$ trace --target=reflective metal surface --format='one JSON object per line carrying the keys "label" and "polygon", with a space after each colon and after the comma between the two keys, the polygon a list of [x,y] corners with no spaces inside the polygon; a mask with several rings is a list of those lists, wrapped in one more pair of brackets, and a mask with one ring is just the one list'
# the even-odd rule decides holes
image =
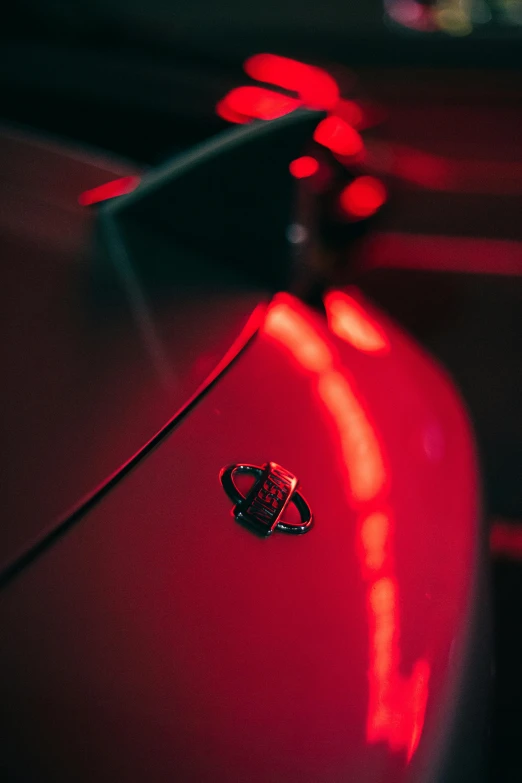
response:
{"label": "reflective metal surface", "polygon": [[[275,530],[291,533],[304,533],[311,529],[313,522],[312,512],[302,495],[297,491],[298,479],[284,468],[270,461],[262,467],[242,464],[229,466],[220,471],[221,482],[228,495],[236,503],[232,513],[237,521],[263,536],[268,536]],[[245,498],[236,485],[234,479],[234,473],[256,476],[256,480]],[[293,503],[299,514],[299,521],[291,522],[283,520],[284,513],[290,503]]]}

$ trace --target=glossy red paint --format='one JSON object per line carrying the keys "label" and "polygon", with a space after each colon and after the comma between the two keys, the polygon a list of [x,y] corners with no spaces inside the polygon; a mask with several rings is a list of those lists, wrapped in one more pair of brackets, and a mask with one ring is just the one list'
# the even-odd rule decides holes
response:
{"label": "glossy red paint", "polygon": [[271,54],[257,54],[247,59],[244,64],[244,70],[252,78],[258,81],[275,85],[296,93],[299,97],[303,105],[310,109],[323,110],[330,110],[335,107],[339,99],[339,90],[335,79],[325,70],[289,58]]}
{"label": "glossy red paint", "polygon": [[292,161],[289,166],[290,173],[296,178],[306,178],[314,175],[319,169],[319,164],[317,160],[311,156],[302,156]]}
{"label": "glossy red paint", "polygon": [[126,176],[106,183],[81,193],[78,198],[78,203],[83,206],[88,206],[108,200],[134,191],[138,186],[140,182],[140,177],[136,176]]}
{"label": "glossy red paint", "polygon": [[331,291],[325,295],[324,300],[329,326],[332,332],[362,352],[375,355],[387,354],[390,349],[388,338],[376,319],[371,316],[361,303],[344,291]]}
{"label": "glossy red paint", "polygon": [[[181,423],[70,531],[3,593],[0,603],[0,668],[10,673],[2,694],[7,716],[16,705],[17,722],[7,718],[0,727],[28,779],[38,779],[37,770],[52,768],[55,782],[100,780],[109,768],[125,781],[152,779],[223,783],[233,777],[251,782],[313,783],[355,779],[359,783],[421,783],[428,768],[434,779],[459,698],[458,684],[470,653],[467,632],[474,593],[477,540],[476,468],[469,428],[455,392],[440,370],[407,338],[375,310],[370,315],[379,333],[386,336],[390,351],[374,359],[331,331],[323,316],[286,294],[274,299],[257,336]],[[274,460],[295,474],[315,517],[315,528],[299,538],[276,534],[262,541],[236,523],[218,476],[223,465],[241,462],[261,463]],[[127,400],[129,413],[143,406],[142,394]],[[434,432],[440,446],[435,452],[426,446]]]}
{"label": "glossy red paint", "polygon": [[343,157],[351,157],[356,156],[363,151],[363,143],[360,134],[345,121],[340,117],[332,115],[320,121],[314,133],[314,140],[334,153]]}
{"label": "glossy red paint", "polygon": [[370,656],[369,677],[370,687],[367,732],[368,740],[374,742],[385,740],[393,750],[406,750],[408,762],[415,752],[422,732],[429,687],[430,663],[422,658],[414,662],[410,677],[405,677],[401,672],[400,627],[400,602],[399,589],[394,560],[394,525],[391,512],[384,508],[362,516],[360,523],[362,573],[368,584],[367,600],[370,632]]}
{"label": "glossy red paint", "polygon": [[360,176],[344,188],[340,195],[339,199],[340,205],[344,213],[352,219],[362,219],[367,218],[374,214],[383,206],[387,198],[387,194],[386,189],[381,181],[374,177],[368,176]]}
{"label": "glossy red paint", "polygon": [[[411,676],[403,676],[401,662],[401,628],[399,587],[394,558],[394,525],[391,512],[383,504],[387,499],[391,477],[384,452],[385,446],[369,416],[355,383],[328,340],[310,320],[299,302],[286,296],[267,313],[264,330],[288,349],[301,367],[312,374],[317,385],[317,394],[331,418],[337,431],[342,459],[348,503],[358,509],[360,545],[361,573],[367,584],[367,602],[369,637],[369,693],[366,734],[369,742],[386,741],[392,751],[405,751],[408,762],[416,750],[422,731],[428,694],[430,663],[422,657],[413,662]],[[352,299],[341,292],[333,292],[329,297],[330,312],[341,319],[363,310]],[[379,349],[390,347],[380,324],[372,335],[375,346],[376,335],[381,338]],[[342,309],[340,315],[334,308],[340,304]]]}

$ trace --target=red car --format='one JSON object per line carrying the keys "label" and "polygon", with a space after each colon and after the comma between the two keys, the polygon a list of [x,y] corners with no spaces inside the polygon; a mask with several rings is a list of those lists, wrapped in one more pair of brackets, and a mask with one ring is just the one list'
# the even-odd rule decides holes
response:
{"label": "red car", "polygon": [[[427,285],[411,288],[408,266],[424,273],[447,272],[452,258],[464,271],[490,274],[475,239],[440,235],[428,220],[450,220],[461,187],[467,187],[470,225],[482,212],[473,187],[486,176],[484,168],[449,164],[445,156],[366,131],[384,117],[381,106],[343,93],[340,72],[280,56],[262,55],[213,100],[223,130],[153,166],[89,148],[77,132],[77,144],[16,125],[14,91],[10,93],[11,121],[0,136],[3,269],[4,367],[2,428],[5,432],[2,511],[0,623],[2,774],[8,781],[247,781],[254,783],[485,781],[491,659],[487,540],[475,438],[465,406],[444,368],[390,315],[398,282],[424,302]],[[480,245],[485,256],[494,245],[506,278],[519,262],[516,238],[492,235]],[[403,215],[428,227],[404,231]],[[516,199],[518,177],[504,174]],[[448,200],[426,218],[426,206]]]}

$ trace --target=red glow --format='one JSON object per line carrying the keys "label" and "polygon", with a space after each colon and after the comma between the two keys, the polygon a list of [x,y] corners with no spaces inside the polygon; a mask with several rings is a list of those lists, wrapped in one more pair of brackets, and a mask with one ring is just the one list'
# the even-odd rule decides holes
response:
{"label": "red glow", "polygon": [[431,189],[440,190],[447,190],[451,185],[451,171],[444,158],[410,148],[398,147],[394,150],[395,158],[395,164],[393,168],[394,173],[412,182]]}
{"label": "red glow", "polygon": [[385,203],[387,196],[386,190],[382,182],[374,177],[368,176],[357,177],[352,183],[345,187],[340,196],[340,205],[344,212],[351,217],[357,219],[370,217]]}
{"label": "red glow", "polygon": [[78,198],[78,203],[83,206],[88,206],[129,193],[135,190],[138,186],[140,182],[140,177],[136,176],[129,176],[117,179],[81,193]]}
{"label": "red glow", "polygon": [[402,672],[400,644],[400,612],[399,589],[394,560],[394,523],[391,511],[382,506],[389,492],[389,478],[386,470],[383,444],[365,409],[364,404],[327,333],[322,332],[305,307],[289,295],[280,295],[268,311],[263,331],[288,350],[310,378],[329,418],[334,424],[339,446],[348,502],[359,509],[358,537],[362,576],[367,583],[367,606],[369,637],[368,681],[369,693],[366,734],[369,742],[387,742],[392,751],[404,751],[410,760],[418,744],[423,728],[430,674],[430,665],[423,657],[414,663],[409,677]]}
{"label": "red glow", "polygon": [[323,69],[305,64],[295,60],[272,54],[259,54],[248,58],[244,64],[244,69],[249,76],[258,81],[275,85],[290,91],[297,93],[303,104],[310,109],[327,110],[333,109],[339,99],[339,91],[336,81]]}
{"label": "red glow", "polygon": [[348,469],[352,499],[357,503],[366,502],[380,494],[386,482],[386,473],[375,432],[345,373],[333,370],[322,374],[318,380],[318,390],[319,396],[335,423],[340,437],[343,459]]}
{"label": "red glow", "polygon": [[218,105],[222,117],[225,110],[231,117],[238,116],[246,119],[240,120],[245,122],[249,119],[272,120],[290,113],[300,106],[300,101],[286,95],[259,86],[244,86],[233,89]]}
{"label": "red glow", "polygon": [[493,554],[497,557],[512,559],[522,561],[522,525],[519,521],[518,523],[499,520],[495,520],[491,528],[490,539],[490,547]]}
{"label": "red glow", "polygon": [[216,106],[216,112],[223,120],[237,124],[245,124],[251,122],[252,118],[238,113],[229,106],[227,101],[227,97],[218,102]]}
{"label": "red glow", "polygon": [[303,156],[292,161],[289,165],[290,173],[296,178],[306,178],[311,176],[317,172],[319,168],[319,164],[317,160],[310,156]]}
{"label": "red glow", "polygon": [[387,354],[390,348],[388,338],[377,320],[371,317],[358,301],[344,292],[338,291],[332,291],[325,296],[325,305],[328,318],[329,328],[339,337],[349,343],[360,351],[371,354]]}
{"label": "red glow", "polygon": [[320,122],[315,130],[313,137],[315,141],[329,149],[334,153],[343,156],[354,156],[363,151],[363,143],[359,133],[344,120],[336,116],[328,116]]}
{"label": "red glow", "polygon": [[447,159],[404,145],[393,145],[374,143],[369,145],[367,162],[374,170],[390,174],[395,177],[400,178],[422,187],[437,190],[451,190],[453,186],[453,173]]}
{"label": "red glow", "polygon": [[404,676],[400,669],[400,616],[398,596],[399,592],[393,556],[393,542],[394,532],[389,513],[378,509],[360,520],[361,562],[363,576],[368,580],[367,605],[370,634],[369,691],[369,705],[367,719],[367,737],[371,742],[387,741],[391,749],[396,751],[405,750],[409,761],[417,747],[422,731],[426,706],[430,673],[429,663],[424,659],[417,660],[409,677]]}
{"label": "red glow", "polygon": [[264,331],[286,347],[304,370],[313,373],[317,393],[334,423],[340,438],[341,453],[349,474],[350,502],[357,504],[376,498],[386,485],[386,469],[381,455],[380,446],[366,412],[354,388],[353,381],[336,355],[326,332],[324,338],[310,319],[306,310],[299,307],[296,300],[288,295],[280,295],[267,314]]}
{"label": "red glow", "polygon": [[359,129],[366,126],[365,115],[361,107],[354,101],[344,99],[340,99],[335,108],[335,115],[354,128]]}
{"label": "red glow", "polygon": [[375,235],[364,261],[365,268],[375,268],[414,269],[456,272],[473,274],[522,275],[522,243],[508,240],[480,239],[470,237],[404,234],[400,233],[383,233]]}
{"label": "red glow", "polygon": [[362,559],[367,569],[377,571],[381,569],[385,563],[387,544],[389,537],[390,520],[389,515],[381,511],[377,511],[370,514],[362,520],[360,533],[362,545]]}
{"label": "red glow", "polygon": [[367,163],[374,171],[385,173],[423,188],[447,192],[478,193],[516,196],[522,194],[522,164],[514,162],[454,159],[426,152],[409,146],[372,143],[368,149]]}

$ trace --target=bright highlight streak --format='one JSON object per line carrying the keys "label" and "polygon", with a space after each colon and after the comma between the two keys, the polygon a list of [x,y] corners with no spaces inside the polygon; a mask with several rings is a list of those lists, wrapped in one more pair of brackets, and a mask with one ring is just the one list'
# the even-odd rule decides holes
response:
{"label": "bright highlight streak", "polygon": [[318,383],[318,393],[326,408],[336,423],[339,432],[344,461],[349,470],[352,496],[357,503],[364,503],[379,495],[386,483],[386,474],[375,432],[368,420],[366,415],[350,384],[343,373],[333,370],[320,376]]}
{"label": "bright highlight streak", "polygon": [[333,333],[350,344],[355,348],[365,353],[380,355],[389,353],[390,347],[388,339],[380,324],[368,314],[361,304],[352,297],[342,291],[332,291],[324,297],[329,327]]}
{"label": "bright highlight streak", "polygon": [[333,355],[324,341],[317,339],[317,335],[312,325],[293,308],[290,303],[285,303],[291,298],[280,296],[280,303],[274,305],[267,313],[264,326],[264,332],[270,335],[286,346],[300,365],[306,370],[319,374],[328,370],[333,365]]}
{"label": "bright highlight streak", "polygon": [[136,176],[129,176],[117,179],[81,193],[78,198],[78,203],[82,206],[88,206],[108,200],[134,191],[138,186],[140,182],[140,177]]}
{"label": "bright highlight streak", "polygon": [[399,589],[394,558],[394,523],[391,513],[383,504],[388,495],[389,485],[382,443],[365,410],[353,383],[327,335],[323,335],[304,307],[291,295],[279,295],[266,315],[264,332],[286,349],[309,376],[312,386],[334,425],[340,448],[340,462],[345,474],[348,502],[358,508],[359,514],[357,534],[362,577],[367,583],[366,603],[369,639],[368,680],[369,693],[366,732],[367,740],[373,743],[386,742],[392,751],[405,752],[408,762],[414,754],[422,733],[429,686],[430,665],[423,657],[413,663],[410,676],[403,673],[401,667],[400,632],[401,627]]}
{"label": "bright highlight streak", "polygon": [[390,524],[389,515],[381,511],[377,511],[370,514],[362,521],[360,533],[365,565],[370,570],[379,571],[385,563],[388,538],[390,534]]}

